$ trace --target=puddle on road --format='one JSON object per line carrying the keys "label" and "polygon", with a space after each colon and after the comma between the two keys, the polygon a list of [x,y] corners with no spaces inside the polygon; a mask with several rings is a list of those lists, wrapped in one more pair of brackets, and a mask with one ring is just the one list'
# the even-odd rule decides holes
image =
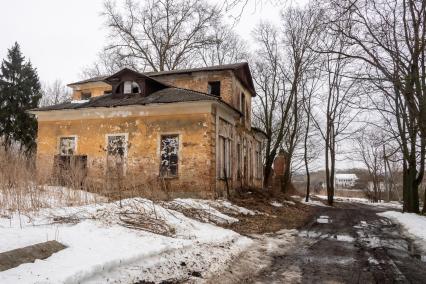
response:
{"label": "puddle on road", "polygon": [[382,247],[385,248],[395,256],[397,256],[401,258],[411,256],[423,262],[426,262],[426,255],[422,254],[412,240],[408,238],[402,237],[400,231],[396,229],[392,222],[386,219],[380,219],[376,222],[368,223],[365,221],[360,221],[360,223],[354,226],[360,242],[368,247],[373,249]]}
{"label": "puddle on road", "polygon": [[316,239],[323,239],[334,240],[344,242],[354,242],[355,240],[355,238],[351,237],[352,236],[342,234],[340,235],[336,234],[332,234],[324,233],[317,231],[304,231],[306,230],[302,231],[298,234],[301,237]]}

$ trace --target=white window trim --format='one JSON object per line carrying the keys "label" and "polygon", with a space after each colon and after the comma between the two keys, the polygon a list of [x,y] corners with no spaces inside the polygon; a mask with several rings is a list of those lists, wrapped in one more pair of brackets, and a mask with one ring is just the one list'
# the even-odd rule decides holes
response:
{"label": "white window trim", "polygon": [[68,155],[61,155],[60,146],[60,142],[62,138],[74,138],[75,140],[75,146],[74,155],[77,155],[78,147],[78,136],[76,135],[62,135],[57,138],[57,151],[58,155],[63,156],[70,156]]}
{"label": "white window trim", "polygon": [[126,176],[127,171],[127,167],[128,149],[129,142],[128,137],[129,137],[128,133],[110,133],[105,135],[105,145],[106,145],[105,149],[106,153],[105,160],[105,169],[104,173],[107,174],[107,170],[108,170],[107,166],[108,160],[108,143],[109,137],[120,136],[124,136],[125,138],[124,160],[123,171],[123,176]]}

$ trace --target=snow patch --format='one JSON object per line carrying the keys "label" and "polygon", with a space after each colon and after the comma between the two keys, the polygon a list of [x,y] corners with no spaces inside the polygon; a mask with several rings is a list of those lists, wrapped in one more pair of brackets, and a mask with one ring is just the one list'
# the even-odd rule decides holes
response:
{"label": "snow patch", "polygon": [[[343,197],[335,196],[333,201],[340,202],[345,202],[358,203],[367,204],[371,206],[381,207],[385,208],[402,209],[402,205],[401,203],[396,201],[384,202],[383,201],[376,203],[372,203],[369,199],[365,198],[357,198]],[[323,195],[316,195],[319,199],[326,200],[327,200],[327,196]]]}
{"label": "snow patch", "polygon": [[326,205],[320,201],[316,200],[313,200],[311,199],[307,202],[304,200],[301,201],[301,203],[308,205],[315,206],[328,207],[330,206]]}
{"label": "snow patch", "polygon": [[81,104],[89,102],[91,100],[86,99],[88,100],[72,100],[71,103],[74,104]]}
{"label": "snow patch", "polygon": [[279,202],[275,201],[270,202],[271,205],[275,207],[283,207],[283,204]]}
{"label": "snow patch", "polygon": [[385,211],[387,212],[377,213],[377,215],[388,218],[396,222],[400,223],[407,232],[414,237],[416,241],[422,248],[426,253],[426,217],[413,213],[404,213],[393,211]]}
{"label": "snow patch", "polygon": [[371,264],[375,265],[379,265],[380,263],[374,258],[370,256],[368,259],[368,262]]}
{"label": "snow patch", "polygon": [[326,218],[317,218],[317,223],[323,224],[332,223],[332,222],[331,218],[330,220],[328,216],[321,216]]}
{"label": "snow patch", "polygon": [[[185,217],[182,213],[165,208],[149,200],[141,198],[133,198],[110,203],[104,203],[73,207],[42,209],[35,215],[21,216],[13,215],[9,218],[0,218],[0,252],[18,248],[49,240],[57,240],[68,247],[44,260],[39,260],[34,263],[27,263],[0,273],[0,283],[79,283],[94,279],[93,283],[105,283],[109,279],[119,279],[126,283],[132,283],[140,279],[156,277],[164,280],[173,276],[173,270],[164,269],[159,272],[158,267],[170,265],[179,259],[180,252],[184,252],[196,262],[200,262],[206,270],[219,265],[221,259],[225,260],[245,249],[253,241],[233,231]],[[123,226],[120,218],[121,214],[138,209],[149,217],[161,220],[174,229],[174,233],[171,237],[140,230],[131,229]],[[65,220],[70,217],[77,222],[54,223],[54,219]],[[115,269],[122,268],[126,273],[136,267],[135,274],[122,273]],[[221,246],[229,247],[229,250],[220,250]],[[147,275],[149,269],[153,269],[152,275]],[[110,275],[108,279],[102,277],[102,275]],[[131,277],[124,279],[125,274]],[[232,204],[226,205],[233,208]],[[223,214],[227,218],[233,218]]]}

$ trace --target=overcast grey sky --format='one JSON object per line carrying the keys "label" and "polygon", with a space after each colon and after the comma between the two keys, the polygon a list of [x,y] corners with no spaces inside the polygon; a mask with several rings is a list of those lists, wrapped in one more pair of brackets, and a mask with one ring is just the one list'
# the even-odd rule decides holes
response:
{"label": "overcast grey sky", "polygon": [[[104,0],[13,0],[3,0],[0,6],[2,13],[0,20],[1,33],[0,44],[0,59],[4,58],[8,49],[17,41],[21,46],[23,52],[27,59],[29,58],[37,69],[41,82],[52,82],[56,79],[60,79],[64,83],[70,83],[80,79],[80,73],[82,68],[92,63],[96,58],[97,53],[102,49],[106,42],[106,36],[107,32],[103,26],[103,19],[101,15]],[[236,28],[241,37],[250,42],[251,32],[257,23],[261,21],[279,22],[280,8],[270,3],[278,0],[249,0],[249,4],[245,8],[244,12]],[[353,167],[356,163],[346,160],[345,162],[337,161],[338,165],[343,168]],[[307,0],[297,0],[292,2],[302,5]]]}
{"label": "overcast grey sky", "polygon": [[[30,59],[38,71],[41,81],[50,82],[60,78],[65,84],[80,79],[80,72],[84,66],[88,65],[96,59],[96,55],[102,48],[106,41],[106,31],[103,25],[103,19],[100,14],[103,6],[103,0],[42,0],[38,1],[32,0],[3,0],[0,6],[2,13],[0,20],[1,33],[0,44],[0,58],[5,58],[7,49],[11,47],[15,41],[19,43],[25,56]],[[236,29],[239,34],[246,40],[250,40],[250,32],[257,23],[262,20],[278,21],[279,17],[279,7],[273,6],[269,0],[262,2],[258,0],[250,0]]]}

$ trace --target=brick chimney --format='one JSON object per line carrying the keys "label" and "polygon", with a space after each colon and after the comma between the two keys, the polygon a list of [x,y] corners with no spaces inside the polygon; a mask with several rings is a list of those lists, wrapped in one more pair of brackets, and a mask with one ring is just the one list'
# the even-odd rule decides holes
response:
{"label": "brick chimney", "polygon": [[275,157],[273,165],[274,167],[274,172],[276,176],[284,176],[286,164],[287,155],[283,149],[280,149],[280,150],[277,156]]}

